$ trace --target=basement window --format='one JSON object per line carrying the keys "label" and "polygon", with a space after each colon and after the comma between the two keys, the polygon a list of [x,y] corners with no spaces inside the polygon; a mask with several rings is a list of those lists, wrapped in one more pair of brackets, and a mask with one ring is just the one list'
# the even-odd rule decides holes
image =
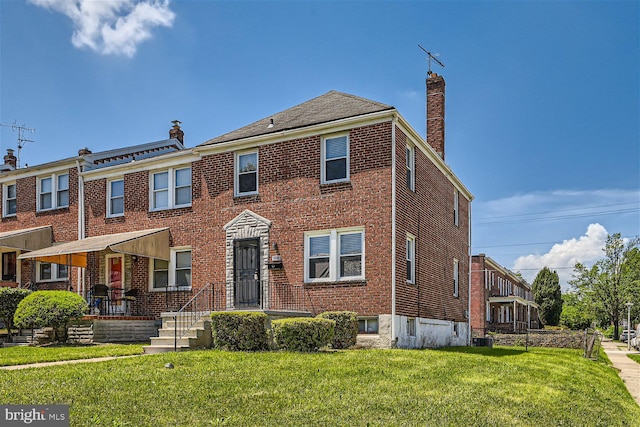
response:
{"label": "basement window", "polygon": [[358,321],[358,332],[361,334],[378,334],[378,318],[376,317],[374,318],[360,318]]}

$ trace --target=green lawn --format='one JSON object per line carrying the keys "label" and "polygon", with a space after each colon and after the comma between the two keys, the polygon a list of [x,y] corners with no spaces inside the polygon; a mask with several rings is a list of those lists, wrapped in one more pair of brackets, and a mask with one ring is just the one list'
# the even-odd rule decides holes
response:
{"label": "green lawn", "polygon": [[[13,371],[0,371],[0,402],[22,404],[69,404],[72,426],[383,426],[636,426],[640,424],[640,410],[613,369],[606,364],[581,358],[582,351],[534,348],[526,352],[521,348],[456,348],[440,350],[365,350],[302,354],[284,352],[238,353],[209,350],[148,356],[88,364],[79,364]],[[164,367],[169,361],[176,365],[173,370]]]}
{"label": "green lawn", "polygon": [[72,360],[90,358],[95,358],[109,356],[119,356],[143,354],[143,344],[105,344],[103,345],[56,346],[44,347],[33,347],[21,346],[0,348],[0,366],[5,366],[57,361],[62,360]]}
{"label": "green lawn", "polygon": [[627,356],[633,360],[638,363],[640,363],[640,354],[628,354]]}

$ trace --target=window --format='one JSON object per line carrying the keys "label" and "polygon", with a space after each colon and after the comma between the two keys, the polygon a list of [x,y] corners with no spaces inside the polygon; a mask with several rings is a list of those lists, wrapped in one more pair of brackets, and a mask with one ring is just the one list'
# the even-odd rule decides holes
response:
{"label": "window", "polygon": [[414,191],[415,189],[415,176],[414,172],[415,166],[415,148],[411,146],[406,146],[406,185],[409,190]]}
{"label": "window", "polygon": [[68,269],[66,265],[49,263],[39,262],[37,266],[37,282],[67,280],[68,276]]}
{"label": "window", "polygon": [[458,190],[454,190],[454,213],[453,211],[454,217],[454,225],[458,226],[459,224],[459,194]]}
{"label": "window", "polygon": [[453,264],[453,273],[454,293],[454,297],[458,298],[459,294],[459,261],[456,259],[454,259]]}
{"label": "window", "polygon": [[3,216],[5,217],[12,216],[16,215],[17,210],[16,195],[16,184],[7,184],[4,188],[3,195],[4,199],[3,208]]}
{"label": "window", "polygon": [[179,169],[170,169],[167,171],[153,173],[151,177],[151,210],[157,210],[170,209],[187,206],[191,206],[191,167]]}
{"label": "window", "polygon": [[2,254],[2,281],[8,281],[15,282],[17,273],[16,272],[17,264],[16,260],[17,254],[16,252],[7,252]]}
{"label": "window", "polygon": [[54,174],[53,175],[41,178],[39,179],[38,194],[38,210],[40,211],[61,208],[69,206],[69,178],[68,174],[62,174],[58,175]]}
{"label": "window", "polygon": [[258,152],[250,152],[252,153],[236,154],[236,170],[235,183],[236,195],[254,194],[258,192]]}
{"label": "window", "polygon": [[362,318],[358,320],[358,333],[369,333],[378,334],[378,318]]}
{"label": "window", "polygon": [[111,217],[120,216],[124,214],[124,179],[119,179],[108,182],[108,216]]}
{"label": "window", "polygon": [[406,279],[407,283],[411,284],[415,284],[415,237],[409,234],[408,233],[406,240]]}
{"label": "window", "polygon": [[191,248],[171,248],[170,261],[155,259],[150,263],[151,269],[151,289],[180,288],[191,288],[191,272],[192,268],[191,257]]}
{"label": "window", "polygon": [[416,319],[414,318],[407,318],[407,335],[413,337],[417,336],[416,335]]}
{"label": "window", "polygon": [[364,279],[364,233],[362,229],[346,229],[342,230],[330,230],[319,232],[305,233],[305,282]]}
{"label": "window", "polygon": [[323,139],[322,146],[322,160],[321,181],[323,184],[328,183],[340,182],[349,180],[349,143],[347,134],[342,136],[332,137]]}

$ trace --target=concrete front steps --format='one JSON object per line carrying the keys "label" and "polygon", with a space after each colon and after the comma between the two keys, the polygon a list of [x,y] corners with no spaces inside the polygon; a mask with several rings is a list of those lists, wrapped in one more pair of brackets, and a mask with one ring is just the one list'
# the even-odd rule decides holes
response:
{"label": "concrete front steps", "polygon": [[151,345],[144,347],[144,354],[153,354],[177,351],[182,351],[197,348],[210,348],[212,344],[212,335],[210,317],[209,313],[203,314],[199,320],[174,344],[175,332],[175,322],[173,318],[174,312],[161,313],[162,325],[158,337],[151,337]]}

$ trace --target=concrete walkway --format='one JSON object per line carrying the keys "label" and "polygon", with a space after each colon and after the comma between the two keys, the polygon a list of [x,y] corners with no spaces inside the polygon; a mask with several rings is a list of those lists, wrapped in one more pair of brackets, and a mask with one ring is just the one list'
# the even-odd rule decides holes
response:
{"label": "concrete walkway", "polygon": [[639,352],[633,349],[630,351],[627,350],[627,344],[610,340],[605,338],[602,342],[602,347],[615,368],[617,369],[620,377],[635,400],[640,406],[640,364],[627,357],[628,354],[639,354]]}
{"label": "concrete walkway", "polygon": [[0,366],[0,370],[14,370],[34,368],[69,364],[86,363],[92,363],[112,360],[135,357],[139,357],[144,355],[129,355],[127,356],[113,356],[85,359],[67,360],[63,361],[45,362],[29,364],[22,365]]}

